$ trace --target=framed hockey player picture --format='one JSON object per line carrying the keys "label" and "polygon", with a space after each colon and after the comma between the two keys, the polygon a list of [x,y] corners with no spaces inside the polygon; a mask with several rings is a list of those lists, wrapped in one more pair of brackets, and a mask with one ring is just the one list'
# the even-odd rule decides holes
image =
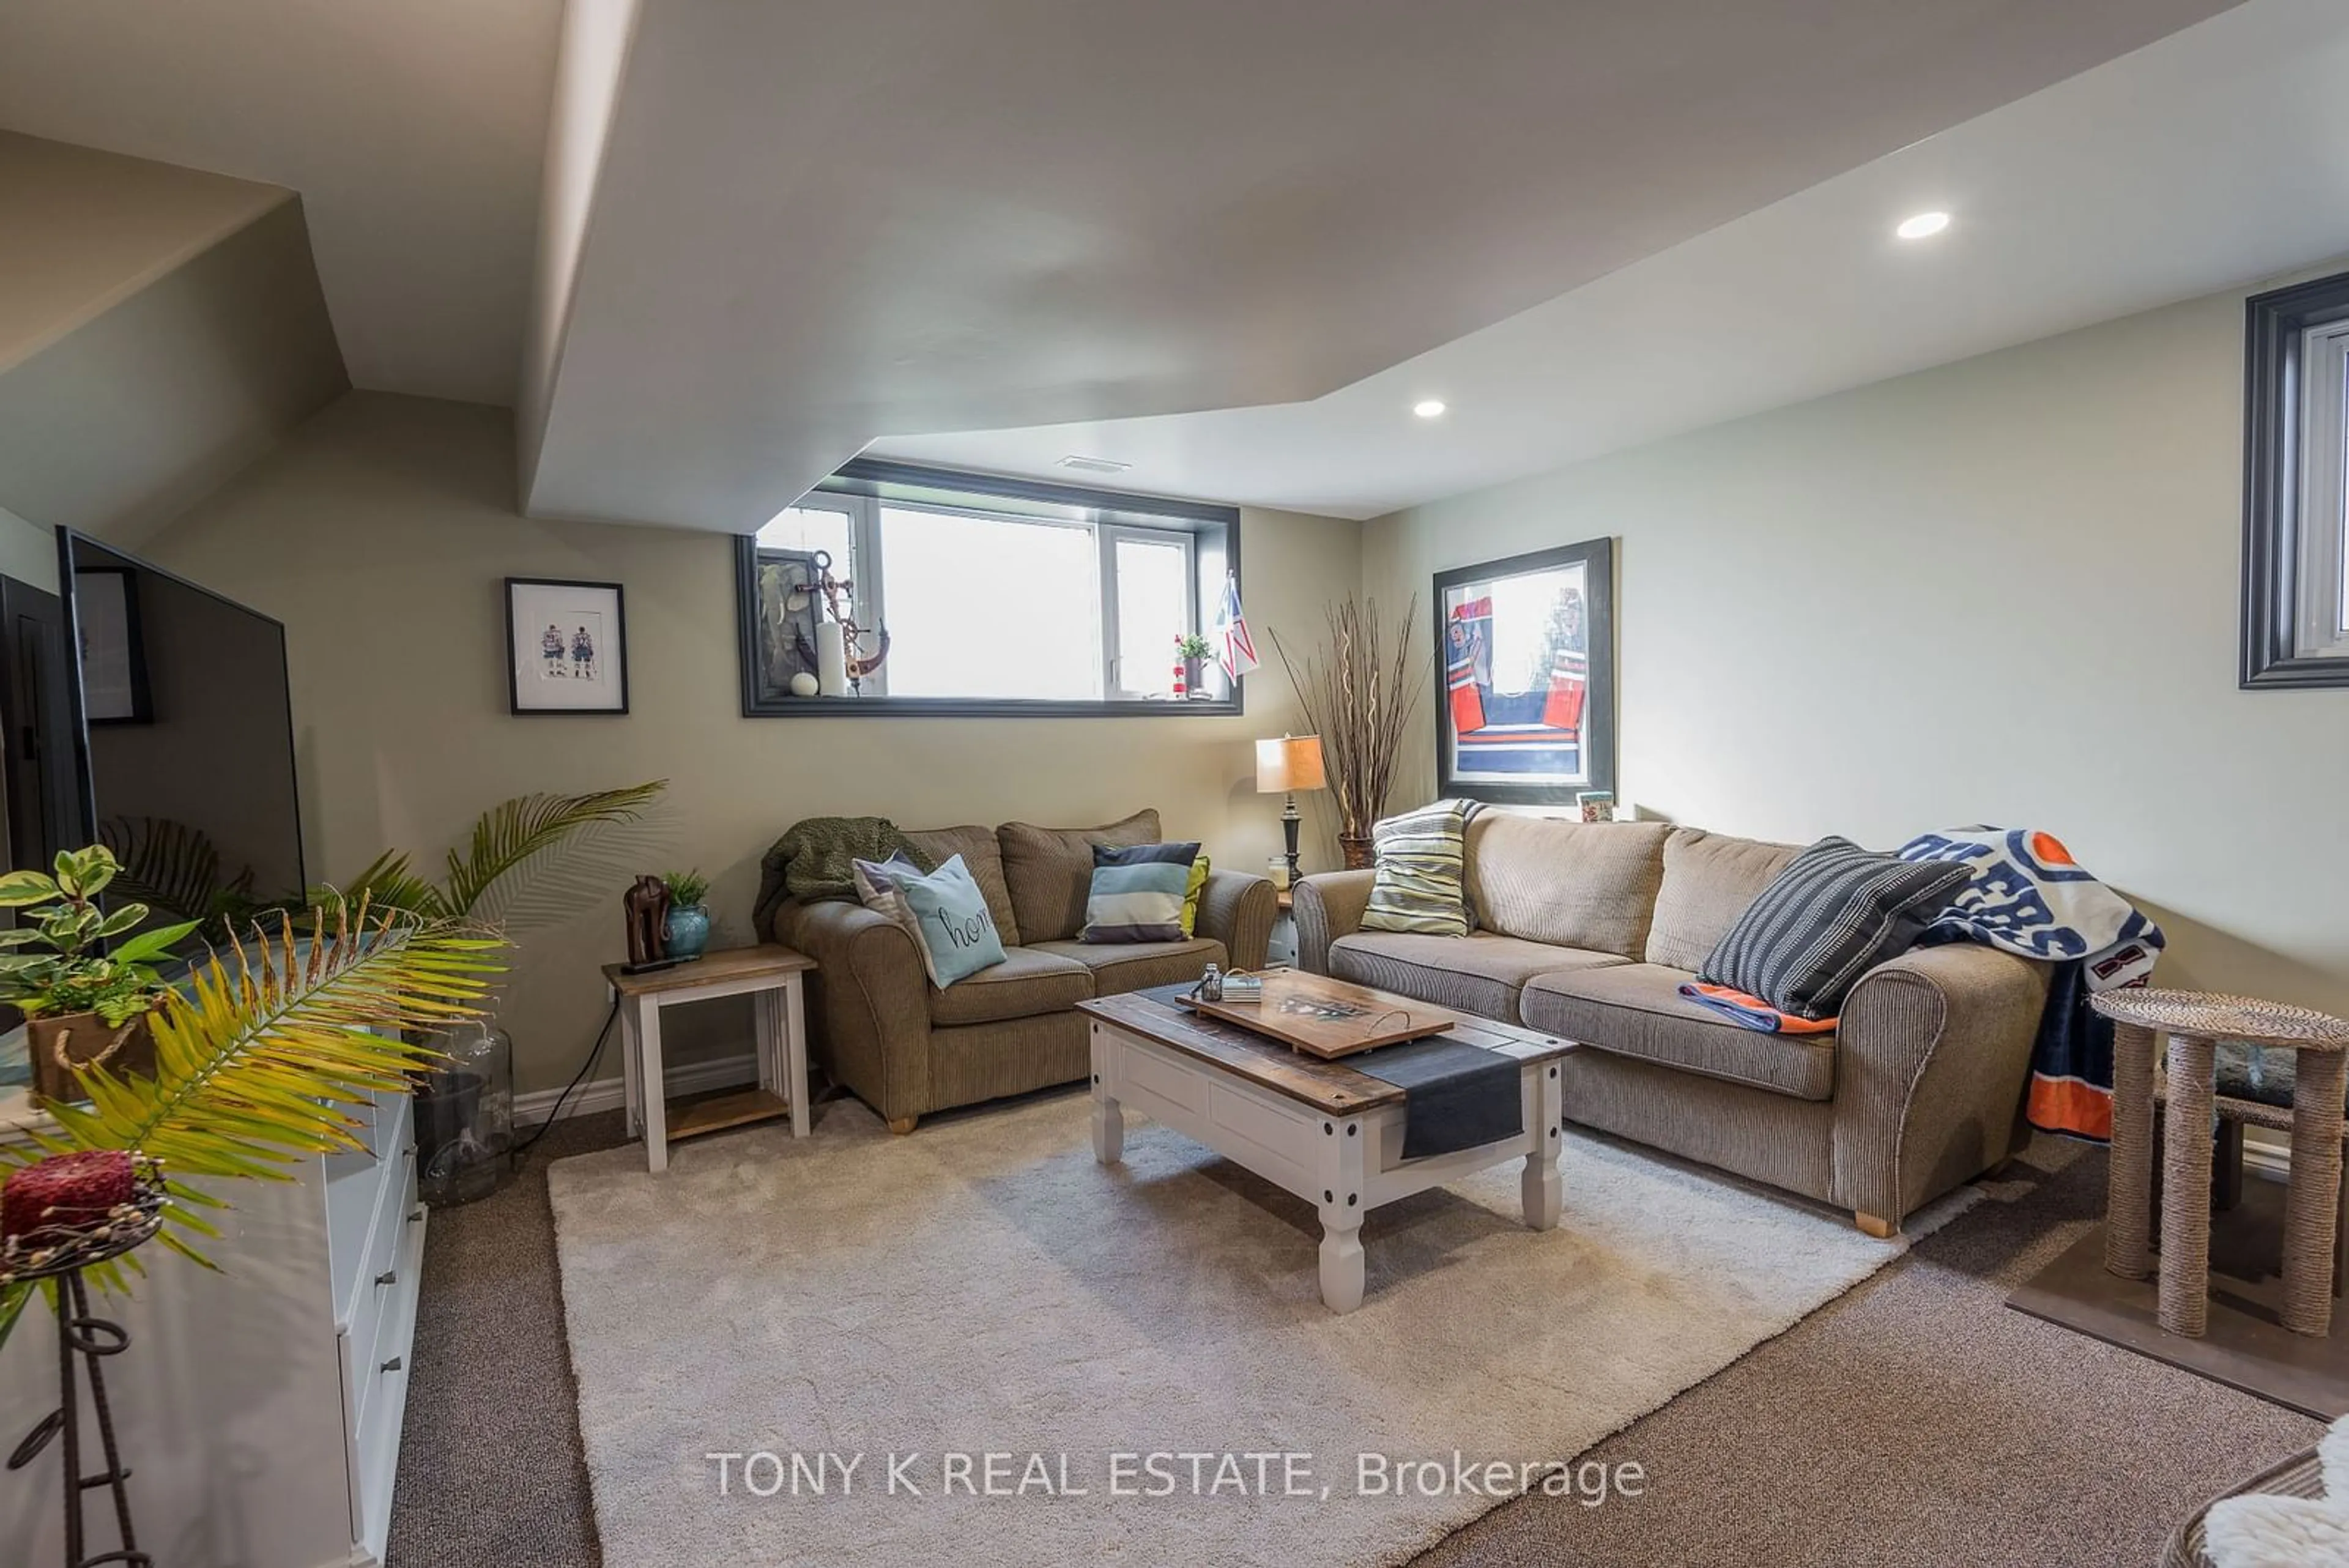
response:
{"label": "framed hockey player picture", "polygon": [[517,716],[555,713],[626,714],[628,706],[623,590],[620,584],[562,580],[506,578],[510,711]]}
{"label": "framed hockey player picture", "polygon": [[1580,793],[1613,790],[1615,779],[1612,540],[1599,539],[1439,573],[1434,579],[1436,667],[1444,675],[1435,723],[1439,794],[1501,803],[1571,805]]}

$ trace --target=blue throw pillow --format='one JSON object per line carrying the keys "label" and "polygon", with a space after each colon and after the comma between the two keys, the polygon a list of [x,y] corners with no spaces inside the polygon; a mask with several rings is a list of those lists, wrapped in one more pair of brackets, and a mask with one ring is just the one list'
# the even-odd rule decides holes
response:
{"label": "blue throw pillow", "polygon": [[972,974],[1005,961],[1007,956],[982,892],[958,854],[925,876],[895,859],[885,863],[856,862],[860,884],[885,882],[900,909],[895,912],[885,909],[916,937],[932,983],[942,990]]}
{"label": "blue throw pillow", "polygon": [[1195,842],[1123,846],[1095,846],[1092,851],[1094,863],[1084,923],[1079,940],[1089,943],[1183,941],[1182,913],[1191,869],[1201,846]]}

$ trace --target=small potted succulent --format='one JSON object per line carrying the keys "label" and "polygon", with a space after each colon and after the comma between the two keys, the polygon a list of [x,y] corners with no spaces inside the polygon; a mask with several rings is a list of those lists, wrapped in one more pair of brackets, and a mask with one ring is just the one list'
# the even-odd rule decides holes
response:
{"label": "small potted succulent", "polygon": [[[26,869],[0,875],[0,908],[18,910],[19,926],[1,932],[0,954],[0,1001],[16,1006],[26,1016],[34,1095],[47,1104],[83,1099],[78,1075],[101,1064],[114,1075],[153,1075],[155,1053],[147,1017],[167,988],[152,964],[196,928],[198,921],[167,925],[132,934],[149,917],[148,906],[129,901],[106,911],[95,900],[121,869],[113,854],[102,845],[57,854],[54,877]],[[122,938],[108,951],[102,944]]]}
{"label": "small potted succulent", "polygon": [[1177,654],[1184,667],[1185,692],[1195,700],[1212,696],[1204,680],[1206,660],[1213,656],[1213,646],[1205,637],[1195,634],[1186,634],[1177,638]]}
{"label": "small potted succulent", "polygon": [[663,922],[667,956],[672,959],[698,959],[705,952],[710,935],[710,919],[705,901],[709,880],[697,870],[667,873],[663,878],[671,900]]}

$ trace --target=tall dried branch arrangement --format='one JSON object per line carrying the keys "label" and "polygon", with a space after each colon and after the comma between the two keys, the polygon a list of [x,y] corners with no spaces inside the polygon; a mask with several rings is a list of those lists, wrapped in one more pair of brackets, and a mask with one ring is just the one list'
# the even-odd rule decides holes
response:
{"label": "tall dried branch arrangement", "polygon": [[1415,595],[1408,605],[1391,644],[1376,602],[1349,597],[1327,608],[1327,638],[1324,647],[1294,659],[1275,628],[1268,629],[1311,728],[1320,738],[1327,784],[1336,800],[1342,836],[1365,838],[1385,808],[1403,737],[1433,667],[1423,649],[1414,656]]}

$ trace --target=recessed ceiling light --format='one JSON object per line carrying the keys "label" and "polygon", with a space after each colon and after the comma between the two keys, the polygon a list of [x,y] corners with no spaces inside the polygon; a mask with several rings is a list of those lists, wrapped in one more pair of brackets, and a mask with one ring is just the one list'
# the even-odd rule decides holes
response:
{"label": "recessed ceiling light", "polygon": [[1447,405],[1443,400],[1430,398],[1418,401],[1413,407],[1413,411],[1418,418],[1434,420],[1446,412]]}
{"label": "recessed ceiling light", "polygon": [[1898,236],[1906,240],[1920,239],[1939,234],[1947,228],[1951,222],[1951,214],[1942,211],[1930,211],[1913,215],[1899,223],[1894,231]]}

